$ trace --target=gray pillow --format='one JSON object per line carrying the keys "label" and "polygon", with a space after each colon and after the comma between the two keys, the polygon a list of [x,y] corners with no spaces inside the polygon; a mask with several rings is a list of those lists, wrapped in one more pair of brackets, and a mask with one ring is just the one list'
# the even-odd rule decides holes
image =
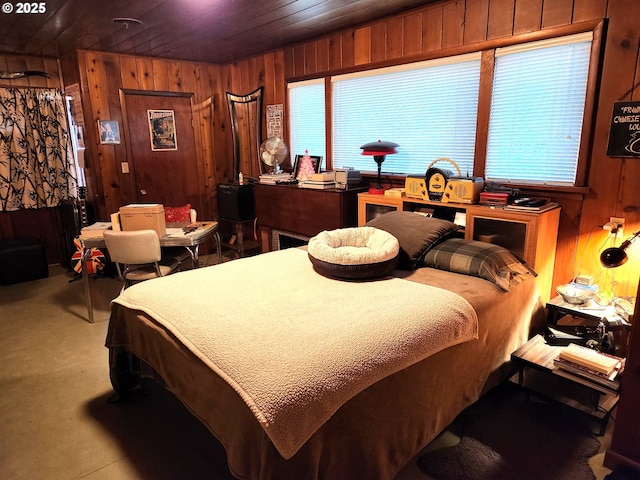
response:
{"label": "gray pillow", "polygon": [[398,239],[400,247],[400,256],[397,269],[412,270],[419,266],[424,256],[433,245],[449,236],[458,230],[459,226],[450,221],[428,217],[408,211],[392,211],[368,221],[366,225],[387,231]]}

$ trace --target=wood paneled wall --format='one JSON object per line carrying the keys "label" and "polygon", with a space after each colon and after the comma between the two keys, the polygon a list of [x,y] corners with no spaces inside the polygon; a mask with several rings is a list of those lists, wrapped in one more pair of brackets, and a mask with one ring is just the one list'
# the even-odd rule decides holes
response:
{"label": "wood paneled wall", "polygon": [[62,79],[60,73],[59,63],[57,59],[48,57],[21,56],[15,55],[6,55],[0,54],[0,71],[7,72],[19,72],[29,70],[46,72],[50,75],[49,77],[37,76],[33,76],[11,80],[4,80],[0,79],[0,86],[29,87],[37,87],[60,88],[62,85]]}
{"label": "wood paneled wall", "polygon": [[[119,94],[122,89],[193,93],[195,139],[198,150],[198,161],[203,204],[208,205],[200,218],[213,218],[216,210],[215,187],[219,182],[227,181],[232,175],[232,161],[233,155],[229,116],[226,101],[226,92],[242,95],[249,93],[261,85],[265,85],[264,104],[284,103],[284,71],[282,53],[273,53],[225,66],[165,60],[94,52],[82,51],[77,53],[84,103],[84,115],[88,124],[86,137],[88,164],[87,172],[96,185],[89,185],[89,190],[101,216],[105,218],[109,212],[115,212],[120,206],[134,200],[134,182],[131,175],[122,173],[120,164],[128,159],[124,140],[120,145],[100,145],[95,125],[99,119],[117,120],[122,125],[122,113]],[[256,165],[241,165],[241,170],[249,175],[257,175]]]}
{"label": "wood paneled wall", "polygon": [[[571,278],[576,264],[581,265],[580,272],[598,277],[603,274],[596,257],[606,243],[606,233],[596,227],[607,222],[610,216],[625,217],[625,236],[640,228],[640,202],[637,186],[640,181],[640,160],[612,158],[605,156],[612,103],[631,90],[640,77],[640,39],[635,19],[640,17],[640,2],[629,0],[449,0],[370,23],[361,25],[276,51],[224,65],[215,65],[82,51],[71,62],[75,68],[62,68],[66,83],[79,82],[82,86],[84,114],[87,124],[86,138],[90,201],[94,203],[99,217],[103,218],[133,198],[133,182],[130,175],[121,173],[120,163],[127,160],[126,145],[99,145],[95,126],[97,119],[113,119],[122,122],[119,89],[130,89],[189,92],[193,94],[201,189],[207,217],[216,215],[215,186],[219,182],[228,180],[232,173],[232,146],[225,92],[247,94],[263,84],[265,104],[286,104],[286,81],[441,56],[511,40],[514,35],[524,39],[549,29],[606,19],[606,36],[590,159],[588,192],[554,192],[550,195],[563,206],[554,285],[566,282]],[[628,264],[615,270],[616,294],[636,294],[640,265],[640,254],[633,252],[633,259]],[[255,165],[242,165],[241,170],[249,175],[257,175]],[[640,99],[638,89],[626,96],[623,100]]]}
{"label": "wood paneled wall", "polygon": [[[215,138],[225,139],[225,126],[217,124],[212,113],[220,104],[220,66],[93,52],[80,51],[76,54],[83,101],[83,113],[85,121],[86,166],[89,200],[95,204],[100,218],[108,218],[108,214],[116,212],[120,206],[136,201],[134,192],[135,184],[132,173],[122,173],[122,162],[132,162],[128,157],[126,140],[122,131],[123,121],[121,98],[121,90],[133,90],[192,93],[195,139],[197,147],[198,180],[205,212],[201,212],[201,218],[211,217],[213,210],[211,204],[212,192],[219,178],[224,177],[224,170],[218,170],[213,160],[215,155],[213,149],[218,143]],[[97,120],[118,120],[121,132],[121,143],[117,145],[100,145],[97,127]]]}

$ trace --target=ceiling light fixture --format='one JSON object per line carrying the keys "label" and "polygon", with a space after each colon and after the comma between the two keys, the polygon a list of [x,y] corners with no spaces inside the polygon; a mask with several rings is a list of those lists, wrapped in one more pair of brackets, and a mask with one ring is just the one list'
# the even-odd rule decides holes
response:
{"label": "ceiling light fixture", "polygon": [[122,17],[112,18],[112,22],[118,25],[124,25],[127,29],[131,26],[137,26],[143,23],[139,20],[134,18]]}

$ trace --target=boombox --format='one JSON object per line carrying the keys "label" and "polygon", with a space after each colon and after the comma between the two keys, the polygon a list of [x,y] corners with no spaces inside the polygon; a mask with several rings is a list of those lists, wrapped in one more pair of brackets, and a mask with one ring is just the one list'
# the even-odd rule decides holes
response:
{"label": "boombox", "polygon": [[449,178],[453,176],[453,172],[450,170],[433,167],[437,162],[444,161],[449,162],[456,170],[458,177],[462,176],[456,163],[450,159],[442,157],[435,160],[428,166],[426,173],[426,181],[429,200],[437,201],[441,201],[445,192],[445,189]]}
{"label": "boombox", "polygon": [[[444,203],[477,203],[480,193],[483,189],[484,185],[483,179],[479,177],[462,177],[458,166],[453,160],[443,157],[435,160],[429,165],[424,177],[416,175],[407,175],[405,182],[406,197],[418,198],[423,200],[440,201]],[[435,162],[445,161],[448,162],[456,169],[457,176],[450,170],[438,168],[434,167]]]}

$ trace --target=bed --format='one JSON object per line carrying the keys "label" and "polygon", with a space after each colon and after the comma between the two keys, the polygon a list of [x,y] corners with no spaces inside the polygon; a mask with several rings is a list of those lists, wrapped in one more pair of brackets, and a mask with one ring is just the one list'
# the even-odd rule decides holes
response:
{"label": "bed", "polygon": [[509,257],[506,270],[503,259],[509,252],[499,250],[500,266],[495,267],[496,247],[453,237],[457,226],[442,221],[430,222],[400,213],[373,223],[375,227],[397,235],[402,256],[397,270],[381,278],[347,281],[317,274],[305,248],[283,250],[152,280],[127,289],[113,303],[106,345],[110,351],[111,378],[115,391],[124,396],[144,374],[158,378],[224,445],[231,474],[240,479],[390,479],[465,408],[510,374],[509,355],[529,338],[545,319],[533,275],[524,264]]}

